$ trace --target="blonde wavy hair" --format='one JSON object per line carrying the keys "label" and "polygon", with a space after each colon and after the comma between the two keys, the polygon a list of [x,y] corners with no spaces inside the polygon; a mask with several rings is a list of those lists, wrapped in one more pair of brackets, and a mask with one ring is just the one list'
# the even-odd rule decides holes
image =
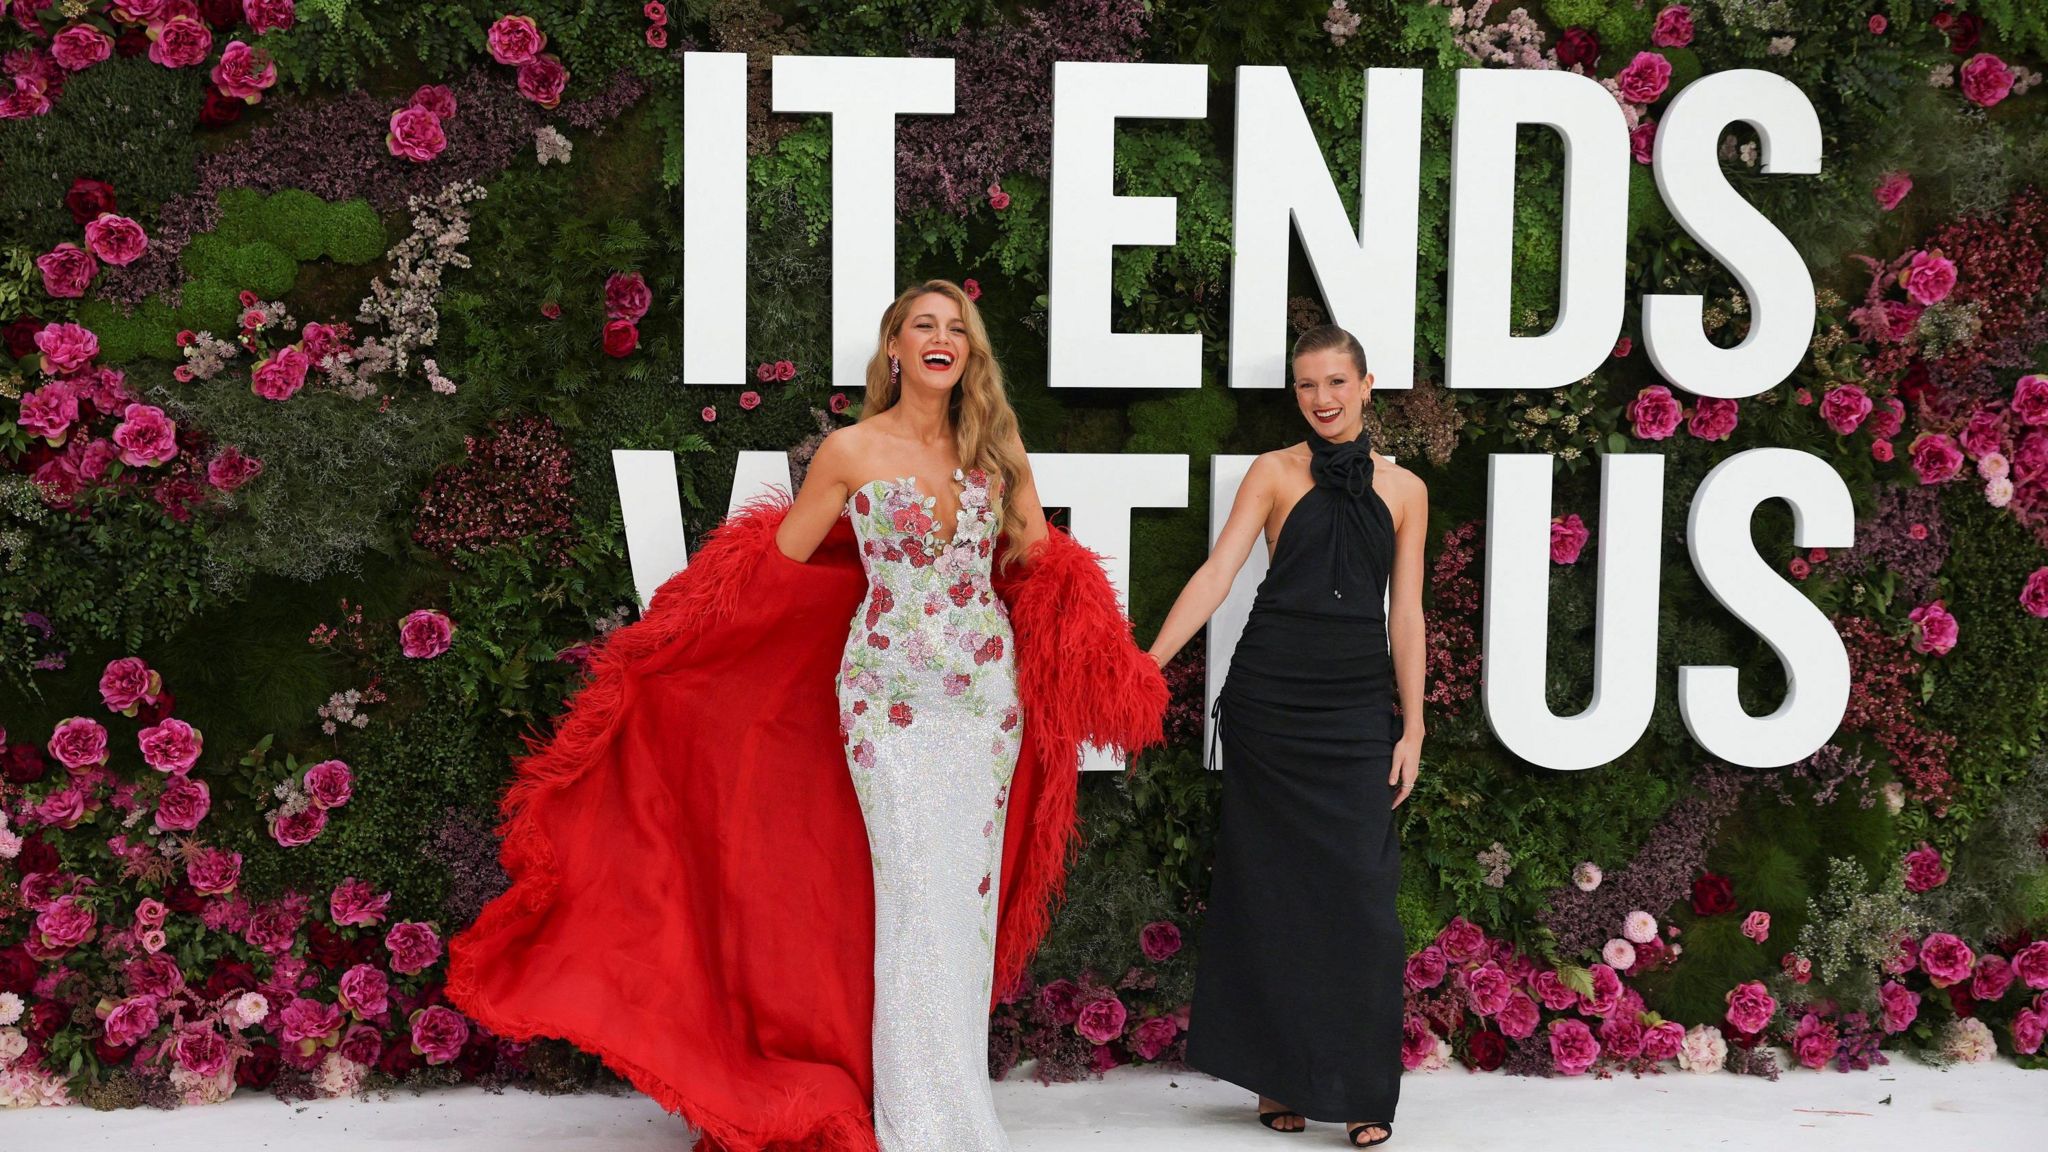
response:
{"label": "blonde wavy hair", "polygon": [[[1007,398],[1002,376],[978,308],[959,285],[946,279],[932,279],[908,286],[882,314],[875,351],[866,370],[866,391],[859,418],[864,421],[892,408],[900,397],[900,383],[891,372],[887,344],[891,336],[898,335],[909,318],[913,302],[927,294],[939,293],[955,301],[967,329],[970,354],[961,377],[950,393],[948,410],[961,469],[985,469],[1000,492],[1000,523],[1006,526],[1018,523],[1017,493],[1009,478],[1022,476],[1026,462],[1012,446],[1018,431],[1018,420]],[[1018,536],[1013,533],[1001,559],[1005,565],[1018,561],[1024,552]]]}

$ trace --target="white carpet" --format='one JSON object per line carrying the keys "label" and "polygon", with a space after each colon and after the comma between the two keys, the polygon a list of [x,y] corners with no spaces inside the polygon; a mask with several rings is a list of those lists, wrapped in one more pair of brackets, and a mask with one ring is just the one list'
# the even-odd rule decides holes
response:
{"label": "white carpet", "polygon": [[[1788,1071],[1775,1083],[1746,1077],[1676,1073],[1638,1079],[1537,1079],[1449,1070],[1407,1076],[1389,1150],[1571,1149],[1575,1152],[1632,1152],[1772,1146],[1800,1150],[1934,1147],[1968,1152],[2038,1148],[2048,1119],[2048,1073],[2023,1071],[2006,1061],[1940,1071],[1899,1056],[1891,1065],[1860,1073]],[[0,1148],[88,1151],[239,1152],[258,1149],[327,1152],[372,1148],[506,1152],[676,1152],[685,1146],[685,1128],[643,1096],[543,1096],[515,1089],[500,1095],[466,1088],[399,1093],[386,1100],[286,1104],[246,1092],[221,1107],[98,1113],[79,1107],[0,1112]],[[1343,1148],[1342,1126],[1312,1123],[1305,1134],[1281,1136],[1257,1127],[1251,1094],[1201,1075],[1125,1069],[1097,1081],[1044,1087],[1017,1073],[996,1088],[999,1107],[1017,1152],[1206,1152],[1211,1150]]]}

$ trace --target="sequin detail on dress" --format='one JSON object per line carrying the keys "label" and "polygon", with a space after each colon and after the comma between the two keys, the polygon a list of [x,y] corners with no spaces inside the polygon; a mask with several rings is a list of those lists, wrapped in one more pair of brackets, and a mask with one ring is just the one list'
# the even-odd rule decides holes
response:
{"label": "sequin detail on dress", "polygon": [[935,496],[919,494],[914,477],[871,481],[847,500],[869,585],[845,647],[837,679],[840,725],[871,848],[876,904],[874,1043],[874,1120],[881,1152],[1005,1152],[1010,1146],[996,1116],[987,1066],[987,1037],[1005,815],[1022,736],[1009,614],[989,579],[999,516],[983,470],[954,471],[963,488],[953,534],[938,535]]}

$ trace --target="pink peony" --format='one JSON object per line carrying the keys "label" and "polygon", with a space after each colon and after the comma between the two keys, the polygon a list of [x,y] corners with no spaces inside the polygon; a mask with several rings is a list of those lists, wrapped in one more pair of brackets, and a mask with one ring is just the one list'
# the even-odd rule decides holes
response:
{"label": "pink peony", "polygon": [[1959,89],[1973,103],[1987,107],[1997,104],[2012,92],[2016,77],[2012,69],[1995,54],[1979,52],[1962,65],[1959,76]]}
{"label": "pink peony", "polygon": [[1914,626],[1911,645],[1915,651],[1940,656],[1946,654],[1954,648],[1958,635],[1958,625],[1954,616],[1948,612],[1942,599],[1915,607],[1907,616]]}
{"label": "pink peony", "polygon": [[1683,1025],[1671,1020],[1664,1020],[1646,1030],[1643,1039],[1641,1053],[1643,1057],[1657,1061],[1677,1058],[1682,1050],[1687,1033]]}
{"label": "pink peony", "polygon": [[394,924],[386,933],[385,944],[392,957],[392,970],[404,976],[422,971],[436,962],[441,957],[442,943],[434,927],[429,923],[413,921],[401,921]]}
{"label": "pink peony", "polygon": [[260,397],[276,401],[287,400],[303,387],[312,362],[299,344],[285,346],[269,357],[258,362],[252,372],[252,392]]}
{"label": "pink peony", "polygon": [[36,266],[42,277],[45,292],[55,299],[74,299],[82,297],[98,270],[98,263],[90,252],[67,241],[59,244],[51,251],[36,258]]}
{"label": "pink peony", "polygon": [[351,877],[342,881],[331,893],[329,902],[331,918],[337,926],[370,926],[381,922],[386,916],[391,898],[389,893],[378,894],[367,882]]}
{"label": "pink peony", "polygon": [[78,372],[87,367],[99,352],[99,341],[91,331],[75,323],[65,322],[47,325],[34,336],[36,348],[42,353],[44,373],[50,375],[67,375]]}
{"label": "pink peony", "polygon": [[1551,1053],[1557,1072],[1569,1076],[1582,1074],[1591,1068],[1600,1055],[1601,1045],[1584,1022],[1574,1018],[1559,1018],[1551,1021],[1548,1034]]}
{"label": "pink peony", "polygon": [[405,656],[416,659],[434,658],[446,652],[451,647],[454,624],[445,614],[433,609],[418,609],[408,614],[400,623],[401,648]]}
{"label": "pink peony", "polygon": [[214,1026],[192,1025],[177,1029],[170,1042],[170,1052],[178,1067],[196,1076],[204,1078],[217,1076],[227,1068],[232,1055],[228,1042]]}
{"label": "pink peony", "polygon": [[155,827],[163,831],[194,831],[210,809],[210,795],[206,784],[183,773],[170,775],[158,800],[154,818]]}
{"label": "pink peony", "polygon": [[2030,374],[2016,381],[2009,411],[2023,424],[2031,426],[2048,425],[2048,375]]}
{"label": "pink peony", "polygon": [[1656,52],[1640,51],[1615,77],[1620,96],[1631,103],[1647,105],[1654,102],[1665,92],[1672,74],[1672,67],[1668,59]]}
{"label": "pink peony", "polygon": [[1179,952],[1183,943],[1182,936],[1177,926],[1170,921],[1155,921],[1145,925],[1140,934],[1141,949],[1148,960],[1157,963],[1163,962]]}
{"label": "pink peony", "polygon": [[91,938],[97,926],[96,915],[90,906],[79,903],[75,896],[65,895],[54,899],[38,913],[30,934],[30,941],[46,953],[61,954],[79,946]]}
{"label": "pink peony", "polygon": [[1873,190],[1873,195],[1885,211],[1895,210],[1914,186],[1910,175],[1902,171],[1891,171],[1886,174],[1881,181]]}
{"label": "pink peony", "polygon": [[114,45],[113,39],[100,29],[88,24],[73,24],[58,32],[50,42],[51,55],[58,66],[68,71],[78,71],[104,61],[111,56]]}
{"label": "pink peony", "polygon": [[142,703],[155,703],[162,690],[162,679],[159,673],[149,668],[141,658],[131,656],[114,659],[106,665],[99,683],[99,690],[103,701],[110,711],[129,716],[134,716]]}
{"label": "pink peony", "polygon": [[1623,990],[1617,971],[1609,964],[1603,962],[1588,965],[1593,991],[1590,996],[1579,994],[1577,1000],[1581,1014],[1603,1017],[1610,1015],[1619,1004]]}
{"label": "pink peony", "polygon": [[154,466],[167,462],[177,454],[176,424],[167,418],[162,409],[149,405],[131,403],[124,409],[123,422],[112,432],[112,440],[120,449],[119,457],[123,463],[132,467]]}
{"label": "pink peony", "polygon": [[1795,1057],[1802,1066],[1815,1069],[1823,1068],[1833,1059],[1839,1045],[1839,1037],[1835,1025],[1811,1011],[1803,1015],[1795,1029],[1792,1041],[1792,1049]]}
{"label": "pink peony", "polygon": [[303,785],[317,807],[329,809],[339,807],[347,803],[352,793],[352,774],[347,764],[339,760],[326,760],[313,765],[306,770]]}
{"label": "pink peony", "polygon": [[1980,957],[1974,970],[1969,992],[1973,1000],[1985,1003],[1995,1002],[2002,998],[2013,983],[2015,974],[2011,964],[2006,958],[1995,953],[1988,953]]}
{"label": "pink peony", "polygon": [[1968,945],[1952,934],[1936,932],[1929,935],[1920,943],[1919,966],[1936,988],[1948,987],[1970,977],[1976,957]]}
{"label": "pink peony", "polygon": [[1411,1013],[1404,1018],[1401,1060],[1404,1069],[1412,1071],[1422,1068],[1435,1054],[1438,1041],[1425,1017]]}
{"label": "pink peony", "polygon": [[1514,988],[1514,982],[1497,963],[1490,960],[1466,975],[1467,1001],[1472,1011],[1482,1016],[1491,1016],[1502,1010]]}
{"label": "pink peony", "polygon": [[1767,939],[1770,927],[1771,918],[1768,912],[1756,909],[1747,915],[1741,926],[1742,934],[1758,943],[1763,943]]}
{"label": "pink peony", "polygon": [[2011,960],[2014,974],[2030,989],[2048,989],[2048,940],[2036,940],[2015,954]]}
{"label": "pink peony", "polygon": [[181,68],[203,63],[211,53],[212,31],[197,15],[181,11],[160,23],[152,24],[150,34],[152,42],[148,50],[148,59],[169,68]]}
{"label": "pink peony", "polygon": [[430,109],[416,105],[409,105],[392,112],[386,139],[387,148],[391,155],[421,163],[431,161],[445,149],[447,140],[442,128],[441,119]]}
{"label": "pink peony", "polygon": [[71,771],[105,764],[108,759],[108,735],[106,729],[96,721],[86,717],[75,716],[58,723],[46,747],[50,755]]}
{"label": "pink peony", "polygon": [[1439,933],[1435,942],[1441,949],[1446,959],[1456,965],[1479,958],[1486,950],[1487,940],[1482,929],[1459,914],[1454,917]]}
{"label": "pink peony", "polygon": [[1712,397],[1699,397],[1688,420],[1688,430],[1696,438],[1709,441],[1726,440],[1737,426],[1739,405],[1735,399]]}
{"label": "pink peony", "polygon": [[1170,1047],[1179,1031],[1179,1026],[1171,1017],[1155,1016],[1141,1021],[1131,1032],[1131,1046],[1136,1055],[1147,1061],[1155,1060]]}
{"label": "pink peony", "polygon": [[22,428],[45,439],[53,446],[61,446],[67,438],[72,425],[80,419],[80,413],[77,392],[65,381],[51,381],[41,388],[23,392],[16,422]]}
{"label": "pink peony", "polygon": [[203,848],[187,859],[186,878],[199,895],[226,895],[232,892],[238,883],[241,858],[240,853],[214,848]]}
{"label": "pink peony", "polygon": [[244,455],[236,446],[228,445],[207,466],[206,474],[207,482],[222,491],[234,491],[259,475],[264,467],[259,459]]}
{"label": "pink peony", "polygon": [[520,15],[506,15],[499,18],[489,29],[487,35],[487,47],[494,60],[503,65],[521,65],[533,59],[546,45],[547,39],[531,17]]}
{"label": "pink peony", "polygon": [[607,319],[637,322],[645,316],[651,305],[651,293],[641,273],[634,271],[610,274],[605,284],[604,291]]}
{"label": "pink peony", "polygon": [[1634,1016],[1618,1013],[1606,1019],[1598,1026],[1597,1033],[1602,1050],[1617,1060],[1634,1060],[1642,1055],[1647,1032],[1641,1021]]}
{"label": "pink peony", "polygon": [[469,1024],[458,1012],[441,1005],[433,1005],[412,1013],[409,1019],[413,1051],[425,1057],[426,1063],[433,1065],[449,1063],[459,1056],[469,1037]]}
{"label": "pink peony", "polygon": [[2031,1007],[2016,1013],[2012,1026],[2012,1041],[2016,1050],[2022,1054],[2033,1055],[2039,1052],[2048,1036],[2048,1008]]}
{"label": "pink peony", "polygon": [[1777,1001],[1768,992],[1761,981],[1747,981],[1729,990],[1724,997],[1728,1006],[1724,1017],[1738,1032],[1749,1034],[1760,1033],[1770,1022],[1778,1007]]}
{"label": "pink peony", "polygon": [[1527,993],[1518,989],[1509,994],[1496,1015],[1496,1021],[1503,1035],[1512,1039],[1525,1039],[1533,1034],[1540,1020],[1540,1011],[1535,1000]]}
{"label": "pink peony", "polygon": [[252,31],[260,36],[272,31],[289,30],[295,23],[295,0],[242,0],[243,11]]}
{"label": "pink peony", "polygon": [[148,1037],[159,1025],[156,996],[134,996],[116,1004],[106,1015],[103,1025],[104,1037],[108,1044],[117,1047],[129,1047]]}
{"label": "pink peony", "polygon": [[193,767],[202,751],[202,734],[186,722],[175,717],[166,717],[157,724],[140,730],[138,739],[144,761],[159,772],[186,772]]}
{"label": "pink peony", "polygon": [[379,1015],[389,1008],[389,978],[383,971],[371,964],[361,963],[350,967],[341,977],[338,984],[339,999],[342,1006],[360,1019]]}
{"label": "pink peony", "polygon": [[1075,1031],[1084,1038],[1095,1044],[1107,1044],[1121,1037],[1127,1018],[1127,1009],[1114,994],[1103,994],[1083,1004],[1074,1024]]}
{"label": "pink peony", "polygon": [[296,812],[272,812],[267,819],[270,834],[273,840],[281,846],[288,848],[300,847],[313,841],[324,831],[328,819],[327,810],[313,806],[309,806]]}
{"label": "pink peony", "polygon": [[1839,435],[1846,436],[1854,433],[1872,411],[1873,404],[1867,393],[1856,384],[1842,384],[1829,391],[1819,404],[1819,412],[1824,422]]}
{"label": "pink peony", "polygon": [[1881,1020],[1883,1031],[1889,1034],[1898,1033],[1909,1027],[1916,1017],[1921,996],[1895,980],[1886,982],[1880,990]]}
{"label": "pink peony", "polygon": [[1916,251],[1907,267],[1900,272],[1900,280],[1909,298],[1920,305],[1933,305],[1947,298],[1957,283],[1957,270],[1955,264],[1937,249]]}
{"label": "pink peony", "polygon": [[266,52],[251,48],[247,43],[238,40],[230,42],[209,76],[224,97],[253,104],[261,101],[262,93],[277,82],[277,68]]}
{"label": "pink peony", "polygon": [[570,76],[557,57],[551,54],[541,54],[519,65],[517,76],[517,88],[522,96],[544,108],[553,108],[558,105]]}
{"label": "pink peony", "polygon": [[1908,450],[1921,483],[1927,485],[1939,483],[1952,479],[1960,472],[1964,458],[1954,439],[1946,433],[1923,433],[1913,440]]}
{"label": "pink peony", "polygon": [[1656,121],[1645,119],[1629,132],[1631,158],[1637,163],[1647,165],[1654,164],[1654,144],[1656,132]]}
{"label": "pink peony", "polygon": [[1038,999],[1039,1009],[1054,1026],[1062,1027],[1073,1024],[1078,1017],[1081,1006],[1081,990],[1072,980],[1059,979],[1045,985],[1039,990]]}
{"label": "pink peony", "polygon": [[2048,618],[2048,565],[2035,570],[2029,574],[2024,583],[2020,595],[2020,603],[2025,610],[2036,617]]}
{"label": "pink peony", "polygon": [[430,111],[442,121],[454,119],[458,106],[456,98],[450,89],[444,85],[424,85],[417,89],[409,101],[410,106],[421,107]]}
{"label": "pink peony", "polygon": [[1553,518],[1550,536],[1550,557],[1554,563],[1562,565],[1574,564],[1580,556],[1583,548],[1589,539],[1590,531],[1577,513],[1570,513],[1563,516]]}
{"label": "pink peony", "polygon": [[342,1014],[338,1005],[326,1004],[302,997],[294,997],[277,1015],[278,1039],[290,1045],[310,1041],[316,1042],[338,1031],[342,1023]]}
{"label": "pink peony", "polygon": [[1659,384],[1643,387],[1628,407],[1627,413],[1632,421],[1635,436],[1640,439],[1653,440],[1668,438],[1676,428],[1683,415],[1682,408],[1667,386]]}
{"label": "pink peony", "polygon": [[1688,7],[1684,5],[1674,5],[1659,11],[1652,29],[1652,43],[1662,48],[1683,48],[1690,44],[1694,35],[1694,28]]}
{"label": "pink peony", "polygon": [[1447,971],[1447,962],[1440,948],[1433,944],[1420,950],[1407,959],[1404,971],[1404,982],[1411,991],[1436,987],[1441,983]]}

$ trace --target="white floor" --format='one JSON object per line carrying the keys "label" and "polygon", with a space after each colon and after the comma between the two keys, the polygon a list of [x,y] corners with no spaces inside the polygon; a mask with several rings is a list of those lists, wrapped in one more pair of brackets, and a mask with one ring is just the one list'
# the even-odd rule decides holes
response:
{"label": "white floor", "polygon": [[[2026,1072],[2006,1061],[1941,1071],[1900,1056],[1891,1065],[1860,1073],[1788,1071],[1776,1083],[1747,1077],[1675,1073],[1638,1079],[1537,1079],[1449,1070],[1406,1077],[1389,1151],[1572,1148],[1576,1152],[1666,1152],[1773,1145],[1798,1150],[1936,1147],[1957,1150],[2038,1148],[2048,1117],[2048,1072]],[[501,1095],[465,1088],[401,1093],[379,1101],[330,1101],[293,1105],[245,1092],[223,1106],[100,1113],[77,1107],[0,1112],[0,1148],[220,1152],[261,1149],[324,1152],[395,1146],[424,1150],[681,1152],[687,1136],[682,1124],[642,1096],[543,1096],[515,1089]],[[1255,1125],[1251,1095],[1201,1075],[1125,1069],[1097,1081],[1044,1087],[1016,1074],[996,1088],[999,1107],[1017,1152],[1206,1152],[1210,1150],[1344,1148],[1341,1125],[1311,1124],[1306,1134],[1280,1137]]]}

